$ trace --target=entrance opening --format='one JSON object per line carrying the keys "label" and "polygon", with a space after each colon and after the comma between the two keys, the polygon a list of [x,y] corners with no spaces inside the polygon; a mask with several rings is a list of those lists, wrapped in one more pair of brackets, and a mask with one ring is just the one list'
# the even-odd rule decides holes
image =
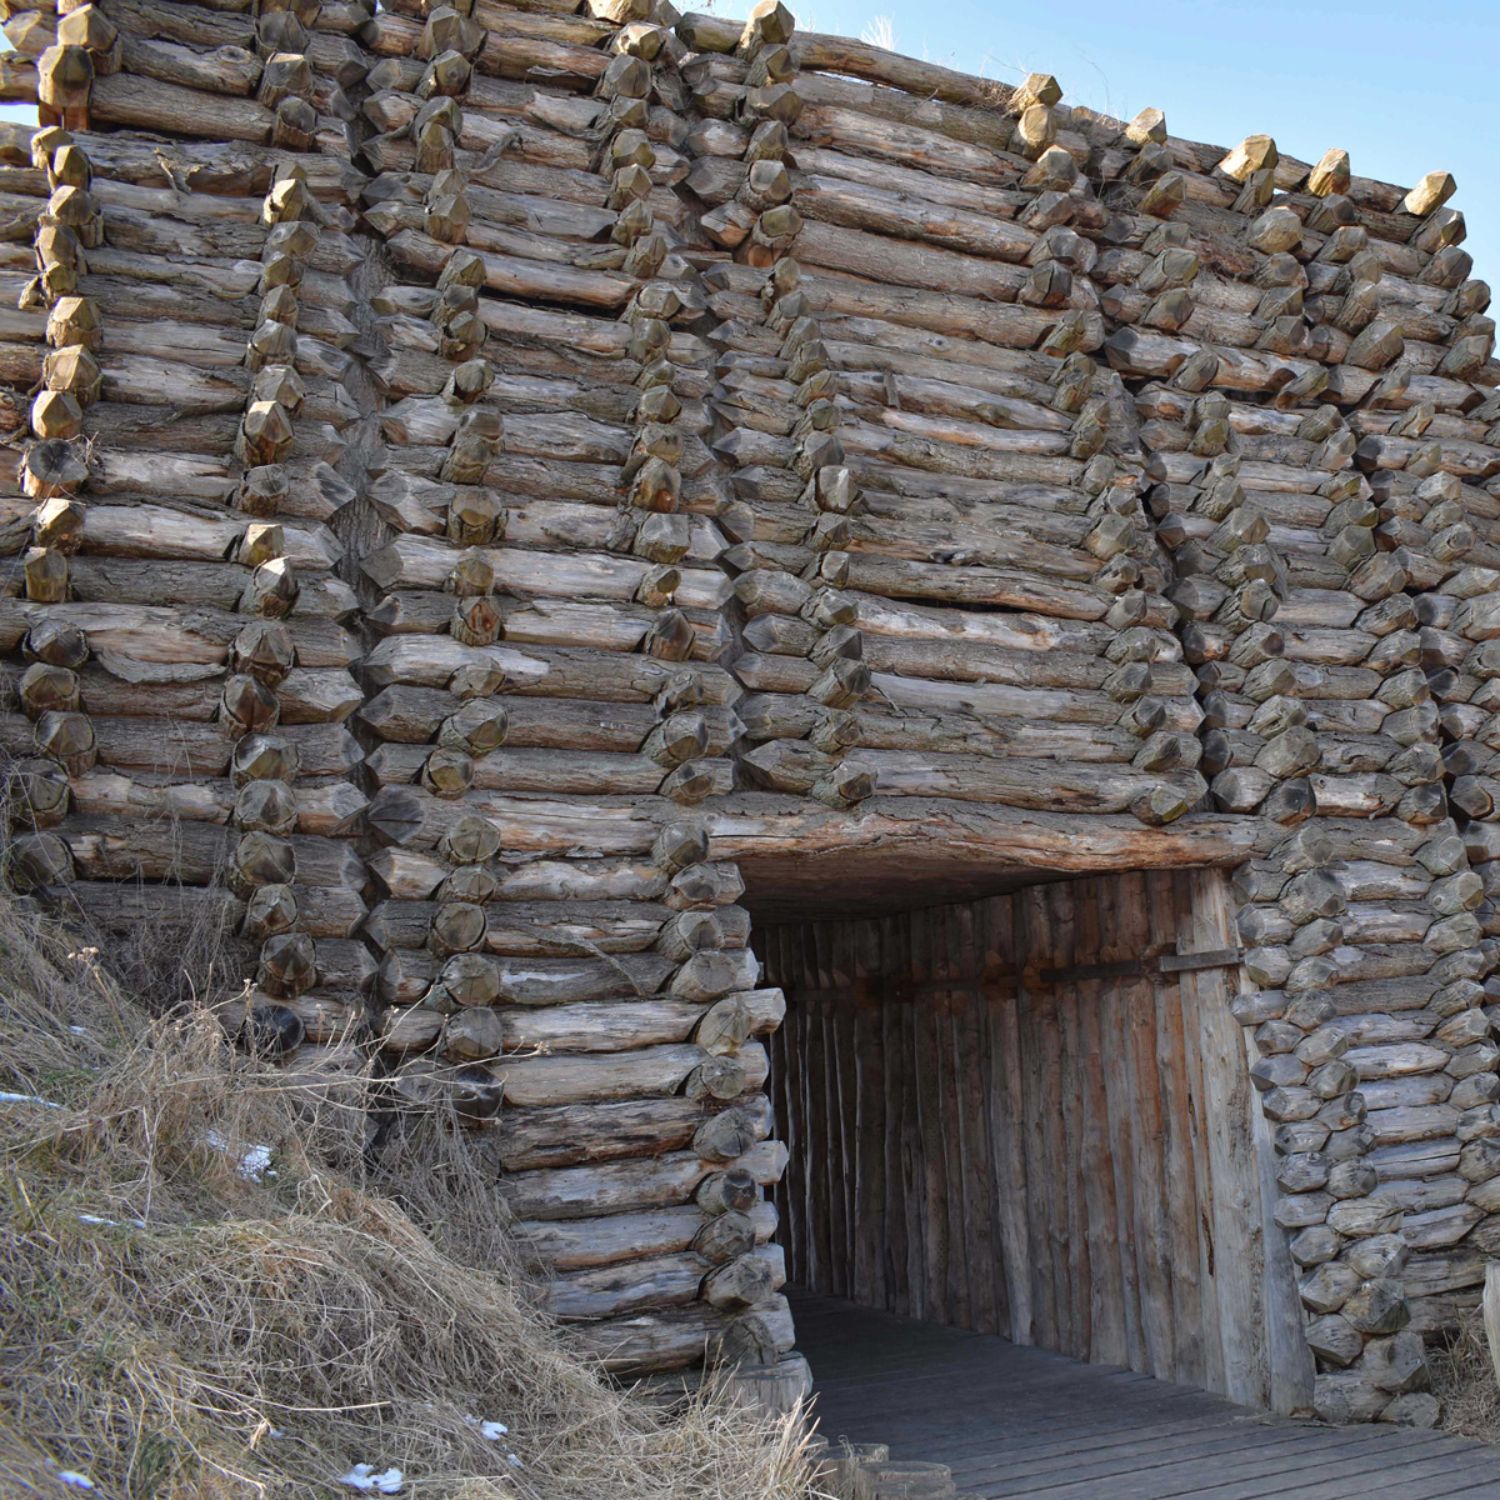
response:
{"label": "entrance opening", "polygon": [[1289,1410],[1298,1399],[1307,1360],[1285,1234],[1265,1216],[1275,1201],[1267,1127],[1252,1096],[1246,1036],[1229,1009],[1239,958],[1226,877],[1213,870],[1143,872],[1037,882],[950,904],[760,920],[758,944],[768,982],[784,988],[788,1015],[773,1041],[771,1090],[790,1165],[775,1195],[791,1281],[802,1288],[918,1319],[970,1329],[1218,1391],[1246,1404]]}

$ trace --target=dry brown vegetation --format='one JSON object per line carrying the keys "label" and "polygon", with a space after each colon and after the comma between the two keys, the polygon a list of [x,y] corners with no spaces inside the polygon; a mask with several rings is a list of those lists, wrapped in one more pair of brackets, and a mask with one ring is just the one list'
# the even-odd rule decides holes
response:
{"label": "dry brown vegetation", "polygon": [[[807,1470],[796,1431],[703,1397],[671,1413],[614,1389],[569,1354],[527,1299],[492,1186],[479,1177],[460,1136],[438,1119],[419,1120],[374,1171],[363,1164],[362,1090],[357,1081],[321,1082],[235,1051],[201,1005],[156,1017],[111,979],[102,960],[0,893],[0,1090],[28,1098],[0,1100],[0,1301],[0,1494],[67,1494],[60,1471],[84,1474],[104,1496],[143,1500],[353,1494],[335,1482],[356,1461],[403,1470],[406,1495],[478,1500],[620,1496],[777,1500],[807,1494]],[[269,1147],[270,1170],[258,1177],[241,1165],[251,1147]],[[506,1439],[487,1441],[468,1418],[508,1423]]]}
{"label": "dry brown vegetation", "polygon": [[1446,1345],[1428,1351],[1433,1393],[1439,1398],[1442,1408],[1441,1426],[1449,1432],[1500,1443],[1500,1388],[1495,1375],[1481,1315],[1477,1309],[1467,1317]]}

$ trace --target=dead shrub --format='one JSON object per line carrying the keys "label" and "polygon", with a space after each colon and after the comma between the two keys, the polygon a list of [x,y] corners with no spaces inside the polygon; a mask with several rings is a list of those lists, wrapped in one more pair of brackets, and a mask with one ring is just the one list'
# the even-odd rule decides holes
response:
{"label": "dead shrub", "polygon": [[[602,1495],[717,1500],[790,1500],[809,1491],[799,1432],[700,1396],[672,1413],[616,1388],[568,1352],[530,1300],[510,1252],[495,1186],[456,1133],[434,1118],[417,1122],[373,1174],[364,1164],[365,1105],[359,1080],[329,1080],[232,1050],[207,1008],[183,1004],[166,1016],[123,991],[92,951],[0,893],[0,1221],[0,1494],[59,1494],[61,1470],[85,1475],[102,1495],[131,1500],[208,1500],[345,1494],[335,1481],[358,1461],[403,1470],[406,1495],[475,1500],[596,1500]],[[495,1442],[476,1423],[502,1421],[510,1431]]]}

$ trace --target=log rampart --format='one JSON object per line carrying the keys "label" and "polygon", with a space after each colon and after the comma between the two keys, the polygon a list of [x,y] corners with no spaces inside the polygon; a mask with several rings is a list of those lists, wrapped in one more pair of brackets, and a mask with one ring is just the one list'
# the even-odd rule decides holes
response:
{"label": "log rampart", "polygon": [[1393,1338],[1442,1328],[1474,1300],[1500,1233],[1500,1081],[1489,1007],[1500,934],[1500,697],[1500,363],[1446,173],[1404,189],[1356,175],[1345,151],[1300,163],[1257,134],[1228,151],[1175,137],[1155,109],[1126,124],[1069,104],[1046,74],[1011,88],[796,27],[774,0],[740,23],[633,0],[239,2],[11,0],[0,98],[37,103],[40,125],[0,139],[2,452],[1,747],[11,759],[13,880],[76,906],[107,933],[140,920],[223,923],[255,1013],[309,1066],[389,1072],[410,1098],[445,1091],[497,1150],[520,1223],[552,1267],[555,1307],[621,1370],[690,1366],[709,1345],[767,1360],[792,1344],[767,1188],[785,1164],[763,1088],[783,997],[761,985],[749,918],[974,899],[1021,872],[1232,868],[1243,957],[1235,1017],[1252,1032],[1326,1415],[1376,1416],[1390,1404]]}

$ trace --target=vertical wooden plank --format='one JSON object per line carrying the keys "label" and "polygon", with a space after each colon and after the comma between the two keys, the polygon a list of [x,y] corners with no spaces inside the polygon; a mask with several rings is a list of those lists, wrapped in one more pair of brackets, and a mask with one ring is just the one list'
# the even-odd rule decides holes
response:
{"label": "vertical wooden plank", "polygon": [[[838,1104],[836,1090],[837,1022],[842,1007],[839,997],[831,994],[826,996],[818,1011],[819,1067],[815,1080],[821,1124],[824,1177],[823,1203],[825,1215],[823,1246],[825,1283],[832,1294],[842,1296],[848,1292],[842,1249],[843,1197],[843,1166],[839,1153],[838,1130]],[[823,945],[830,940],[832,934],[820,923]]]}
{"label": "vertical wooden plank", "polygon": [[[1015,1343],[1034,1344],[1028,1216],[1028,1190],[1023,1128],[1023,1088],[1018,1019],[1020,981],[997,980],[982,986],[985,1043],[982,1055],[986,1122],[995,1177],[994,1206],[995,1236],[1000,1253],[1005,1321],[1002,1329]],[[1019,967],[1021,960],[1016,930],[1014,895],[985,901],[981,910],[981,929],[985,959]]]}
{"label": "vertical wooden plank", "polygon": [[844,1211],[844,1255],[847,1275],[851,1285],[857,1284],[858,1244],[861,1232],[858,1205],[857,1093],[860,1001],[856,989],[858,946],[857,922],[842,923],[841,972],[846,995],[842,1010],[838,1067]]}
{"label": "vertical wooden plank", "polygon": [[[1213,1123],[1209,1144],[1214,1193],[1212,1220],[1215,1243],[1216,1290],[1226,1373],[1226,1395],[1285,1413],[1307,1405],[1311,1398],[1313,1370],[1285,1234],[1271,1219],[1277,1196],[1271,1131],[1248,1080],[1254,1044],[1228,1011],[1230,987],[1249,988],[1243,971],[1207,970],[1194,975],[1194,997],[1205,1076],[1205,1113]],[[1227,877],[1217,870],[1194,872],[1195,946],[1210,950],[1232,942],[1233,920]]]}
{"label": "vertical wooden plank", "polygon": [[920,1293],[924,1319],[941,1320],[943,1316],[943,1283],[946,1272],[946,1223],[942,1193],[941,1111],[938,1096],[939,1083],[935,1069],[935,1021],[930,986],[933,974],[931,913],[924,911],[912,913],[909,925],[911,960],[910,974],[915,986],[913,996],[913,1059],[916,1132],[919,1232],[923,1248]]}
{"label": "vertical wooden plank", "polygon": [[[1212,1135],[1222,1128],[1232,1128],[1232,1122],[1221,1122],[1209,1113],[1202,1026],[1199,1015],[1198,978],[1217,988],[1216,1003],[1225,1007],[1224,971],[1189,971],[1177,977],[1173,986],[1187,1067],[1188,1127],[1190,1131],[1199,1275],[1199,1329],[1203,1352],[1203,1386],[1210,1391],[1227,1391],[1229,1379],[1224,1323],[1220,1310],[1220,1268],[1214,1242],[1214,1177],[1212,1173]],[[1208,943],[1199,900],[1199,883],[1192,871],[1185,871],[1173,882],[1182,894],[1178,909],[1178,953],[1202,953]],[[1235,1266],[1225,1265],[1226,1274],[1238,1275]],[[1230,947],[1227,937],[1219,947]]]}
{"label": "vertical wooden plank", "polygon": [[[1137,1124],[1132,1107],[1132,1059],[1128,1042],[1131,1008],[1130,994],[1122,985],[1112,982],[1100,986],[1101,1029],[1108,1047],[1103,1069],[1104,1103],[1111,1147],[1109,1163],[1114,1206],[1113,1255],[1119,1286],[1120,1333],[1123,1341],[1121,1362],[1138,1369],[1144,1368],[1145,1353],[1137,1240],[1135,1162]],[[1118,882],[1102,883],[1096,898],[1100,911],[1101,953],[1115,951],[1113,935],[1120,931],[1121,919]]]}
{"label": "vertical wooden plank", "polygon": [[811,1018],[818,1002],[814,981],[806,963],[806,948],[809,938],[805,923],[785,930],[787,966],[794,974],[802,999],[799,1006],[796,1036],[797,1058],[790,1091],[795,1133],[799,1142],[798,1238],[800,1247],[801,1279],[809,1287],[817,1286],[811,1205],[816,1193],[817,1143],[813,1137],[813,1124],[807,1107],[810,1070]]}
{"label": "vertical wooden plank", "polygon": [[[1173,1326],[1173,1378],[1183,1383],[1202,1385],[1204,1377],[1203,1333],[1197,1245],[1197,1204],[1192,1162],[1184,1041],[1171,976],[1158,976],[1152,984],[1151,1003],[1157,1030],[1157,1060],[1161,1089],[1163,1127],[1162,1144]],[[1171,949],[1176,947],[1179,905],[1189,905],[1188,892],[1178,889],[1173,872],[1155,871],[1140,877],[1145,891],[1149,941],[1154,949]]]}
{"label": "vertical wooden plank", "polygon": [[852,1023],[853,1075],[853,1146],[855,1158],[849,1172],[853,1179],[853,1222],[856,1226],[853,1278],[867,1307],[885,1307],[885,1280],[880,1245],[882,1217],[879,1189],[883,1160],[883,1126],[879,1016],[879,1007],[863,997],[871,969],[870,921],[853,923],[850,979],[856,992]]}
{"label": "vertical wooden plank", "polygon": [[[1065,1317],[1059,1305],[1055,1155],[1056,1105],[1052,1061],[1054,1053],[1049,992],[1033,985],[1024,991],[1019,1016],[1024,1097],[1028,1200],[1027,1213],[1035,1341],[1046,1348],[1059,1348]],[[1040,892],[1033,887],[1018,893],[1018,910],[1023,932],[1023,965],[1029,970],[1052,965],[1045,908]]]}
{"label": "vertical wooden plank", "polygon": [[[1091,1359],[1102,1363],[1127,1364],[1127,1295],[1121,1263],[1120,1216],[1117,1187],[1118,1159],[1121,1146],[1110,1116],[1108,1076],[1112,1070],[1116,1036],[1108,1027],[1108,984],[1095,985],[1083,1018],[1083,1043],[1087,1059],[1086,1078],[1087,1121],[1084,1148],[1092,1165],[1089,1194],[1091,1297]],[[1091,903],[1097,921],[1101,916],[1097,900]]]}
{"label": "vertical wooden plank", "polygon": [[980,1025],[981,998],[977,987],[966,979],[978,971],[983,959],[976,936],[978,913],[973,902],[955,909],[950,928],[950,954],[954,954],[950,1054],[954,1082],[956,1134],[955,1149],[961,1188],[961,1213],[964,1226],[963,1273],[969,1327],[992,1333],[998,1331],[995,1300],[997,1247],[994,1240],[992,1206],[996,1174],[990,1155],[988,1134],[982,1127],[983,1108],[981,1066],[982,1031]]}
{"label": "vertical wooden plank", "polygon": [[796,1070],[801,1061],[797,1035],[799,1021],[798,990],[784,960],[785,926],[761,927],[756,945],[765,963],[769,981],[782,987],[787,999],[786,1017],[772,1039],[773,1114],[777,1136],[787,1143],[789,1155],[787,1171],[771,1191],[778,1210],[777,1238],[786,1252],[789,1278],[801,1280],[801,1257],[797,1234],[803,1188],[801,1154],[796,1142],[796,1124],[791,1105]]}
{"label": "vertical wooden plank", "polygon": [[825,1149],[828,1171],[828,1235],[829,1283],[837,1295],[850,1295],[849,1258],[847,1252],[847,1157],[843,1130],[840,1057],[846,1001],[842,992],[845,973],[843,954],[848,925],[842,922],[820,922],[821,953],[830,992],[829,1003],[824,1007],[822,1094],[827,1133]]}
{"label": "vertical wooden plank", "polygon": [[[1088,980],[1067,987],[1062,1042],[1068,1085],[1064,1109],[1068,1158],[1068,1267],[1073,1288],[1074,1346],[1080,1359],[1089,1359],[1094,1342],[1094,1275],[1089,1228],[1089,1182],[1099,1166],[1087,1149],[1085,1117],[1088,1106],[1088,1071],[1083,1044],[1083,1010],[1094,1007],[1099,981]],[[1054,886],[1067,904],[1067,927],[1059,934],[1066,949],[1078,954],[1097,953],[1100,942],[1097,904],[1087,886],[1099,883],[1091,881]]]}
{"label": "vertical wooden plank", "polygon": [[808,1204],[810,1240],[809,1249],[814,1289],[831,1294],[833,1290],[829,1233],[830,1215],[829,1196],[832,1189],[832,1165],[829,1159],[826,1108],[826,1061],[823,1032],[824,1011],[830,1000],[825,988],[826,980],[821,951],[824,941],[819,922],[807,926],[804,956],[814,998],[805,1035],[806,1075],[804,1098],[809,1125],[808,1138],[812,1158],[809,1163],[810,1193]]}
{"label": "vertical wooden plank", "polygon": [[[1076,1350],[1077,1318],[1069,1223],[1073,1193],[1069,1172],[1067,1082],[1061,1075],[1064,1068],[1064,1013],[1068,998],[1067,988],[1054,985],[1043,988],[1041,1074],[1047,1103],[1044,1115],[1048,1202],[1047,1223],[1051,1252],[1049,1270],[1054,1280],[1057,1348],[1071,1354]],[[1072,960],[1063,935],[1070,900],[1058,898],[1059,886],[1039,887],[1037,905],[1042,915],[1047,965],[1059,966]]]}
{"label": "vertical wooden plank", "polygon": [[933,996],[935,1068],[939,1086],[942,1197],[941,1206],[946,1218],[944,1281],[944,1320],[952,1326],[974,1328],[969,1268],[968,1173],[962,1154],[961,1101],[955,1046],[956,1012],[961,1001],[953,986],[959,907],[945,906],[930,912],[934,975],[942,988]]}
{"label": "vertical wooden plank", "polygon": [[[1077,1355],[1078,1322],[1075,1251],[1071,1220],[1075,1194],[1069,1138],[1070,1096],[1073,1090],[1066,1032],[1071,997],[1070,984],[1051,982],[1039,992],[1044,999],[1042,1076],[1045,1080],[1048,1099],[1046,1114],[1047,1177],[1049,1189],[1048,1231],[1052,1250],[1050,1269],[1055,1281],[1058,1350]],[[1063,966],[1079,957],[1071,947],[1071,894],[1058,884],[1038,887],[1037,905],[1042,914],[1047,966]]]}
{"label": "vertical wooden plank", "polygon": [[902,1082],[902,1181],[906,1226],[906,1310],[909,1316],[920,1317],[925,1314],[926,1250],[924,1235],[925,1186],[921,1169],[921,1140],[918,1075],[918,1016],[912,986],[915,971],[912,920],[909,912],[893,922],[894,964],[903,981],[900,988]]}
{"label": "vertical wooden plank", "polygon": [[825,990],[825,1002],[820,1011],[820,1065],[817,1077],[818,1103],[822,1121],[825,1180],[824,1199],[826,1216],[824,1246],[826,1283],[836,1295],[844,1295],[849,1290],[843,1253],[844,1173],[839,1147],[839,1132],[837,1084],[837,1020],[841,1007],[837,950],[840,923],[833,921],[818,922],[816,941],[819,971]]}
{"label": "vertical wooden plank", "polygon": [[[1109,1131],[1102,1056],[1101,1009],[1107,983],[1095,980],[1078,986],[1077,1030],[1080,1130],[1078,1145],[1087,1252],[1088,1359],[1119,1364],[1124,1361],[1121,1287],[1112,1159],[1113,1145]],[[1081,955],[1103,952],[1102,881],[1089,891],[1079,887],[1075,908],[1075,942]]]}
{"label": "vertical wooden plank", "polygon": [[[1265,1233],[1260,1214],[1260,1182],[1255,1160],[1254,1118],[1259,1112],[1248,1077],[1246,1038],[1228,1010],[1228,988],[1224,970],[1203,970],[1181,976],[1197,1022],[1198,1050],[1204,1074],[1204,1112],[1210,1124],[1207,1147],[1211,1185],[1209,1229],[1225,1393],[1237,1400],[1266,1404],[1270,1398],[1270,1374],[1266,1360],[1266,1335],[1260,1309],[1265,1257]],[[1217,895],[1205,882],[1195,881],[1195,899],[1191,925],[1194,947],[1215,947]]]}
{"label": "vertical wooden plank", "polygon": [[[1163,1147],[1167,1126],[1156,1032],[1155,985],[1145,978],[1130,983],[1136,1094],[1134,1105],[1141,1129],[1137,1136],[1137,1181],[1140,1192],[1138,1200],[1141,1239],[1144,1321],[1149,1373],[1170,1380],[1177,1334],[1173,1319],[1171,1238],[1168,1185]],[[1129,928],[1140,949],[1149,940],[1150,926],[1144,878],[1129,874],[1121,879],[1128,900]]]}
{"label": "vertical wooden plank", "polygon": [[[1138,1296],[1140,1343],[1131,1360],[1132,1367],[1162,1376],[1170,1369],[1172,1343],[1170,1285],[1160,1146],[1162,1127],[1151,983],[1138,979],[1121,979],[1117,990],[1121,1001],[1123,1106],[1131,1122],[1131,1249]],[[1137,953],[1147,934],[1143,892],[1137,879],[1124,875],[1114,887],[1114,924],[1106,954]]]}
{"label": "vertical wooden plank", "polygon": [[789,1176],[795,1163],[795,1176],[786,1204],[786,1243],[794,1248],[790,1273],[805,1286],[811,1286],[807,1252],[807,1224],[808,1164],[807,1119],[802,1111],[802,1089],[807,1078],[807,989],[798,960],[798,930],[789,925],[775,929],[780,963],[787,989],[786,1087],[783,1092]]}
{"label": "vertical wooden plank", "polygon": [[903,1008],[893,986],[893,936],[889,918],[877,922],[881,984],[882,1049],[884,1064],[884,1159],[886,1215],[886,1239],[885,1243],[887,1306],[892,1312],[903,1311],[909,1275],[907,1259],[907,1203],[903,1188],[904,1130],[903,1085],[905,1062],[901,1045]]}

